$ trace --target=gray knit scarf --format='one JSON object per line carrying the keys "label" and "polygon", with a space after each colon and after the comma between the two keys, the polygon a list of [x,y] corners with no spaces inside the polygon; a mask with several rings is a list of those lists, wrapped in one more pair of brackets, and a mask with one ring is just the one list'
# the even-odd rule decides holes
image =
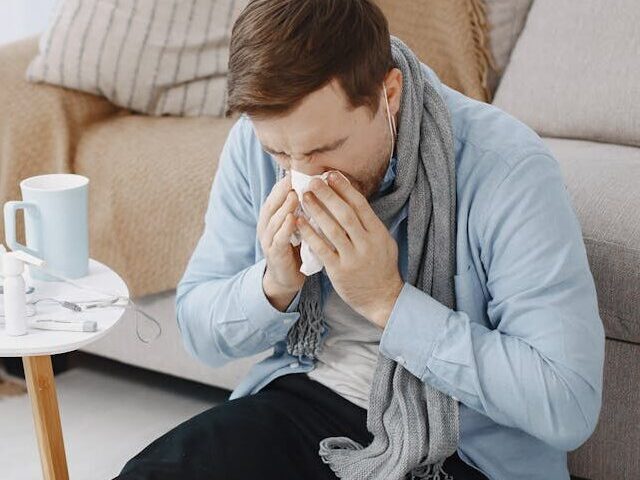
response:
{"label": "gray knit scarf", "polygon": [[[456,201],[455,161],[449,112],[436,87],[432,85],[414,53],[398,38],[391,36],[392,55],[395,64],[403,73],[403,90],[400,107],[397,146],[397,174],[390,192],[371,201],[371,207],[387,226],[408,200],[408,271],[406,280],[449,308],[455,309],[455,293],[453,279],[455,273]],[[399,364],[379,353],[370,391],[367,428],[375,437],[366,447],[347,437],[327,437],[320,442],[318,453],[340,479],[386,480],[452,479],[442,468],[443,461],[456,451],[459,437],[458,403],[454,399],[420,380]],[[287,351],[294,356],[306,355],[315,359],[320,350],[324,319],[322,307],[321,271],[306,278],[299,304],[300,318],[288,332]],[[286,172],[278,165],[278,178],[282,179]],[[429,323],[429,317],[421,320]]]}

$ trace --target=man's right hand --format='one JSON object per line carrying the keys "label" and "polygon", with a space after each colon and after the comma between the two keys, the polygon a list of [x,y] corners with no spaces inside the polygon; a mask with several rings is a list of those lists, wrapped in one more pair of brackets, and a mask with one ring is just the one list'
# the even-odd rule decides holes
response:
{"label": "man's right hand", "polygon": [[271,304],[280,311],[284,311],[302,287],[305,280],[305,275],[299,271],[301,264],[300,245],[294,247],[290,242],[290,238],[296,229],[294,212],[299,204],[297,196],[291,185],[290,174],[288,171],[286,176],[276,183],[264,203],[260,213],[257,228],[257,233],[266,261],[267,265],[263,279],[263,289]]}

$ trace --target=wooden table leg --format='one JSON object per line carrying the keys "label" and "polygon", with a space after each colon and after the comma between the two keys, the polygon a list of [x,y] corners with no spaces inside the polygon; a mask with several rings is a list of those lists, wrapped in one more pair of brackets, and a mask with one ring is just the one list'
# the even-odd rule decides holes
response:
{"label": "wooden table leg", "polygon": [[27,387],[32,406],[35,428],[39,445],[42,469],[45,480],[68,480],[68,471],[59,413],[54,377],[50,354],[40,356],[28,356],[22,357]]}

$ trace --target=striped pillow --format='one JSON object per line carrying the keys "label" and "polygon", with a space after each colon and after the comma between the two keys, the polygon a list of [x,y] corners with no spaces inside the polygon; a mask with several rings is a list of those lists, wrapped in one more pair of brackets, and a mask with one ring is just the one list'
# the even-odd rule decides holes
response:
{"label": "striped pillow", "polygon": [[48,83],[104,96],[116,105],[151,115],[201,116],[223,116],[226,99],[226,81],[229,39],[233,22],[249,0],[60,0],[52,16],[52,23],[40,38],[39,52],[27,68],[27,81]]}

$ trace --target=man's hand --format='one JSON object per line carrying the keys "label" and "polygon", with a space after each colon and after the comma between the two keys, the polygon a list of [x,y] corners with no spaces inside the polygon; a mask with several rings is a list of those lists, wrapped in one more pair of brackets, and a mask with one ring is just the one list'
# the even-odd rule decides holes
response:
{"label": "man's hand", "polygon": [[[357,312],[382,329],[386,326],[391,311],[404,284],[398,269],[398,249],[395,241],[384,224],[371,208],[366,198],[339,172],[332,172],[329,176],[329,186],[317,179],[313,179],[309,185],[310,191],[303,196],[303,203],[310,216],[318,223],[323,233],[335,247],[335,250],[320,236],[301,215],[296,222],[303,238],[323,262],[333,287],[343,300]],[[322,205],[331,213],[326,212]]]}
{"label": "man's hand", "polygon": [[290,243],[290,237],[295,228],[294,211],[298,205],[297,195],[291,188],[291,179],[288,171],[286,176],[274,185],[272,190],[266,199],[261,209],[257,226],[257,233],[267,264],[263,280],[263,289],[271,304],[282,312],[304,284],[305,276],[299,270],[301,263],[299,246],[293,247]]}

